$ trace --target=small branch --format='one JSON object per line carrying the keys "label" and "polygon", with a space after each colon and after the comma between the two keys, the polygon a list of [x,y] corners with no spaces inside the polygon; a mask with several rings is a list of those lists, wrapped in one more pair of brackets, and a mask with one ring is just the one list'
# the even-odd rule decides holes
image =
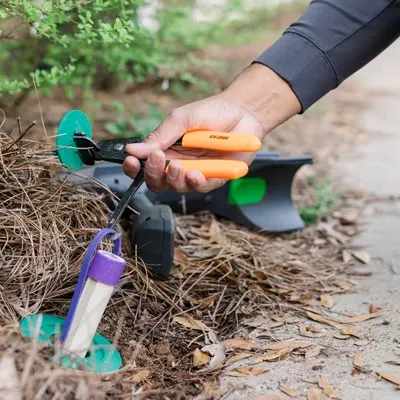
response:
{"label": "small branch", "polygon": [[19,133],[20,136],[22,136],[22,132],[20,120],[20,117],[17,117],[17,121]]}
{"label": "small branch", "polygon": [[3,120],[1,124],[0,123],[0,128],[1,130],[6,120],[6,114],[2,108],[0,108],[0,111],[3,116]]}
{"label": "small branch", "polygon": [[29,132],[32,127],[36,125],[37,122],[35,121],[33,121],[25,130],[4,152],[6,153],[8,151],[16,144],[21,140],[22,140],[25,135]]}

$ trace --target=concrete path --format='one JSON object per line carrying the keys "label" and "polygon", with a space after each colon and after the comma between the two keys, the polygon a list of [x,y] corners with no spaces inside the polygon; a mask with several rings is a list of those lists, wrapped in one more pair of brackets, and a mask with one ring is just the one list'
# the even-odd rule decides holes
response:
{"label": "concrete path", "polygon": [[[341,400],[389,400],[400,399],[400,393],[393,384],[378,379],[375,372],[382,370],[400,373],[400,366],[385,363],[394,360],[400,362],[400,202],[375,203],[375,213],[369,220],[365,232],[356,238],[353,244],[364,246],[375,258],[371,265],[373,276],[359,283],[360,293],[338,296],[333,310],[344,312],[353,312],[358,315],[368,313],[368,304],[375,303],[382,305],[385,317],[365,322],[356,326],[355,330],[369,343],[363,346],[356,346],[357,340],[339,340],[332,337],[334,333],[330,329],[326,329],[326,336],[318,341],[322,348],[322,354],[311,360],[291,360],[262,364],[256,366],[270,368],[269,372],[258,377],[236,379],[226,377],[221,380],[222,388],[236,387],[226,399],[233,400],[251,400],[267,394],[282,394],[278,389],[278,384],[285,384],[295,389],[302,395],[298,398],[305,399],[307,390],[313,385],[303,382],[304,379],[315,381],[321,376],[338,390]],[[360,81],[367,90],[372,91],[368,109],[362,116],[362,123],[370,135],[369,141],[360,146],[350,155],[344,157],[336,172],[343,177],[348,184],[378,195],[400,195],[400,40],[351,78]],[[362,366],[369,372],[355,376],[351,376],[354,354],[362,353]],[[285,328],[280,331],[274,331],[280,339],[297,336],[297,329],[289,330]]]}

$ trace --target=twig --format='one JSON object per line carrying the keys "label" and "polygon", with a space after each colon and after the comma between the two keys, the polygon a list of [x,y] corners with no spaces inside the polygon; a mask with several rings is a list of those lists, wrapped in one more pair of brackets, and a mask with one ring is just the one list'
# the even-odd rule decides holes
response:
{"label": "twig", "polygon": [[[33,121],[25,130],[11,145],[4,150],[5,154],[6,153],[16,144],[22,140],[25,135],[29,132],[32,127],[36,125],[37,122],[35,121]],[[20,130],[20,125],[19,128]]]}
{"label": "twig", "polygon": [[17,122],[19,134],[19,136],[22,136],[22,132],[21,125],[20,117],[17,117]]}
{"label": "twig", "polygon": [[0,108],[0,112],[1,112],[3,116],[3,120],[1,124],[0,123],[0,128],[1,130],[6,120],[6,115],[3,109]]}
{"label": "twig", "polygon": [[39,96],[36,84],[34,77],[32,77],[33,82],[37,99],[39,107],[41,119],[42,124],[46,139],[46,145],[48,145],[48,137],[44,121],[41,105]]}

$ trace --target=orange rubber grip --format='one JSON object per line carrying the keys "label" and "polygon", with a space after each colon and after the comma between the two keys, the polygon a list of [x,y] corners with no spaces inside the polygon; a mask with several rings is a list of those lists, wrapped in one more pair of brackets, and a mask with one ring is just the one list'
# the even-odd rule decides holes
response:
{"label": "orange rubber grip", "polygon": [[[248,166],[245,162],[241,161],[229,160],[219,160],[212,159],[208,160],[172,160],[177,161],[182,164],[186,173],[191,170],[196,170],[200,172],[207,178],[216,178],[223,179],[232,180],[240,178],[244,176],[248,173]],[[168,173],[169,164],[166,169],[166,173]]]}
{"label": "orange rubber grip", "polygon": [[262,144],[260,140],[256,135],[250,134],[216,132],[212,131],[198,130],[196,131],[187,132],[182,138],[182,147],[187,148],[200,148],[213,150],[226,151],[249,152],[254,152],[259,150]]}

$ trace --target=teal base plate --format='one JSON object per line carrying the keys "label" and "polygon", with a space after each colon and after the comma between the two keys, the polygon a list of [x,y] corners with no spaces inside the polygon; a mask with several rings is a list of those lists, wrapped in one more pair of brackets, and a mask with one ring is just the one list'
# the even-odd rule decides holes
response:
{"label": "teal base plate", "polygon": [[71,110],[65,114],[61,120],[57,130],[55,155],[57,155],[61,163],[69,170],[80,170],[84,166],[75,143],[73,139],[75,133],[82,132],[88,137],[92,139],[92,131],[89,119],[87,117],[84,113],[78,110]]}
{"label": "teal base plate", "polygon": [[[122,365],[122,359],[120,354],[110,342],[103,336],[98,333],[96,333],[91,346],[91,350],[85,358],[75,357],[63,354],[56,354],[50,359],[59,361],[62,366],[72,369],[77,369],[90,372],[101,373],[113,372],[119,370]],[[54,348],[54,339],[59,337],[64,325],[64,318],[52,315],[44,314],[35,314],[24,318],[20,324],[21,333],[27,338],[37,337],[40,342],[44,343],[46,347]]]}

